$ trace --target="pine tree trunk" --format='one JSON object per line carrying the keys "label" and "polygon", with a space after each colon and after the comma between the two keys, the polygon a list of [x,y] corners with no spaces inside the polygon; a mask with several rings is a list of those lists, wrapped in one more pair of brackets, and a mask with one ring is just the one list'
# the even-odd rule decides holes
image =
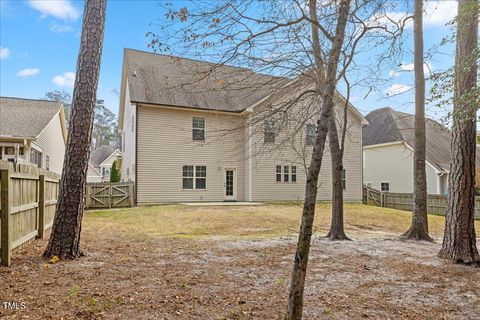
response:
{"label": "pine tree trunk", "polygon": [[414,19],[414,62],[415,84],[415,122],[414,165],[414,204],[411,225],[409,230],[401,236],[410,239],[433,241],[428,234],[427,195],[426,162],[425,163],[426,153],[425,113],[425,88],[423,34],[423,0],[415,0]]}
{"label": "pine tree trunk", "polygon": [[[318,96],[322,98],[322,110],[319,118],[317,121],[317,134],[310,164],[308,169],[304,204],[301,223],[291,279],[287,311],[285,317],[286,320],[298,320],[302,318],[303,308],[303,299],[305,280],[313,226],[318,185],[318,177],[321,167],[325,145],[333,109],[333,100],[336,88],[336,75],[338,66],[340,51],[344,41],[345,30],[349,13],[351,0],[341,0],[338,5],[338,16],[335,36],[329,56],[328,64],[326,69],[324,87],[320,80],[321,76],[317,75],[316,88]],[[319,64],[320,45],[317,25],[312,22],[312,38],[314,55],[316,60],[317,73],[325,69]],[[316,0],[310,0],[309,4],[310,16],[313,21],[318,21]]]}
{"label": "pine tree trunk", "polygon": [[454,95],[453,119],[451,153],[448,195],[448,206],[442,247],[438,255],[443,258],[451,260],[457,263],[474,264],[480,264],[480,258],[476,244],[476,238],[474,224],[475,189],[476,126],[476,113],[478,106],[471,94],[477,84],[477,78],[478,66],[473,58],[473,53],[478,47],[478,17],[479,3],[474,0],[459,0],[458,5]]}
{"label": "pine tree trunk", "polygon": [[[335,117],[331,117],[330,124],[328,135],[329,135],[329,144],[331,157],[332,177],[332,208],[331,227],[326,237],[332,240],[350,240],[346,235],[344,229],[344,217],[343,194],[343,150],[340,148],[337,127],[335,121]],[[346,128],[342,129],[346,131]]]}
{"label": "pine tree trunk", "polygon": [[81,225],[84,208],[84,196],[93,123],[95,100],[99,74],[104,32],[106,0],[86,0],[84,12],[80,48],[77,63],[77,68],[71,112],[71,120],[60,187],[59,201],[57,205],[51,236],[43,256],[47,259],[54,256],[64,259],[75,259],[82,255],[80,248],[80,241]]}

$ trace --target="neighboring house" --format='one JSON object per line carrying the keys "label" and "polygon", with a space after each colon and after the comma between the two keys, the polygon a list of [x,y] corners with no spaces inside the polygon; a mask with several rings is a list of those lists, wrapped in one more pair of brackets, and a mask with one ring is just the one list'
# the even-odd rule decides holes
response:
{"label": "neighboring house", "polygon": [[89,161],[88,165],[87,178],[87,183],[99,183],[103,182],[103,177],[101,173],[92,165],[90,161]]}
{"label": "neighboring house", "polygon": [[[390,108],[383,108],[372,111],[366,117],[370,124],[363,129],[364,183],[372,188],[387,192],[413,193],[413,162],[414,140],[414,115],[396,111]],[[450,156],[451,132],[445,127],[432,119],[426,119],[426,159],[427,193],[432,194],[446,194],[448,189],[448,179]],[[480,166],[479,158],[477,158],[477,167]]]}
{"label": "neighboring house", "polygon": [[13,162],[34,164],[42,168],[61,174],[63,166],[67,134],[65,123],[64,109],[62,104],[54,101],[25,99],[20,98],[0,97],[0,159]]}
{"label": "neighboring house", "polygon": [[87,182],[109,182],[110,180],[111,167],[112,167],[114,161],[119,162],[121,151],[110,146],[104,145],[91,152],[90,156],[89,165],[89,169],[87,175]]}
{"label": "neighboring house", "polygon": [[[310,113],[303,120],[301,130],[288,140],[288,125],[278,124],[273,117],[266,117],[269,109],[303,86],[312,87],[312,83],[303,79],[292,80],[259,74],[246,69],[228,66],[217,67],[213,73],[205,76],[213,67],[211,63],[126,49],[124,55],[119,112],[119,130],[122,135],[122,157],[121,174],[123,180],[136,181],[136,200],[140,204],[171,202],[206,201],[264,201],[303,200],[306,178],[304,165],[309,163],[315,137],[315,121],[321,105],[317,102],[304,106],[299,102],[286,112],[294,121],[299,114]],[[345,201],[362,201],[362,126],[368,122],[352,105],[348,107],[348,131],[345,150]],[[326,151],[319,180],[318,200],[331,200],[331,169],[330,156]],[[280,82],[285,86],[280,90],[271,89]],[[337,115],[343,115],[343,108],[337,107]]]}

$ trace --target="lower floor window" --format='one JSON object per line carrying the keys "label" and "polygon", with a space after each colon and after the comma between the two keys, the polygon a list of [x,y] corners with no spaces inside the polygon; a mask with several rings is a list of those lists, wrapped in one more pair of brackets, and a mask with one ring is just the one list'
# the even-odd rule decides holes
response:
{"label": "lower floor window", "polygon": [[182,171],[182,189],[206,189],[206,166],[202,166],[184,165]]}
{"label": "lower floor window", "polygon": [[[282,182],[282,176],[283,178],[283,182],[297,182],[297,167],[295,166],[283,165],[285,166],[279,165],[276,166],[275,177],[275,181],[278,182]],[[283,173],[282,171],[283,168]]]}
{"label": "lower floor window", "polygon": [[384,192],[389,192],[390,188],[389,182],[381,182],[381,191]]}

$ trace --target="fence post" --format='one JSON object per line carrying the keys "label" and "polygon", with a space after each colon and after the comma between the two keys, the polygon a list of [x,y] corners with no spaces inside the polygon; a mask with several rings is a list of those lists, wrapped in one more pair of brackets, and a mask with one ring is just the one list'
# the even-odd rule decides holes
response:
{"label": "fence post", "polygon": [[8,169],[4,170],[0,170],[1,188],[0,197],[1,209],[0,213],[1,219],[1,264],[8,267],[11,263],[10,256],[11,258],[10,243],[10,224],[9,220],[10,212],[10,198],[9,191],[10,175]]}
{"label": "fence post", "polygon": [[45,175],[39,175],[39,180],[38,211],[38,236],[36,236],[40,239],[44,238],[45,214]]}

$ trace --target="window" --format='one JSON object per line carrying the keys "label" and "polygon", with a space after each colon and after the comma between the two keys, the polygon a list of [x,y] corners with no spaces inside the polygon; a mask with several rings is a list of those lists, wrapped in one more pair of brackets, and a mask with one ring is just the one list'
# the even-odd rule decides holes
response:
{"label": "window", "polygon": [[390,188],[389,187],[389,182],[381,182],[381,191],[384,192],[389,192]]}
{"label": "window", "polygon": [[47,154],[46,157],[45,162],[46,166],[46,170],[49,170],[50,160],[49,162],[49,157]]}
{"label": "window", "polygon": [[282,167],[281,165],[277,165],[276,168],[276,182],[281,182],[282,180]]}
{"label": "window", "polygon": [[205,118],[201,117],[193,117],[192,122],[192,139],[197,141],[201,141],[205,140]]}
{"label": "window", "polygon": [[289,182],[289,166],[284,166],[284,182]]}
{"label": "window", "polygon": [[14,155],[14,147],[5,147],[5,155]]}
{"label": "window", "polygon": [[193,189],[194,166],[183,166],[183,179],[182,188],[185,189]]}
{"label": "window", "polygon": [[40,169],[41,168],[42,160],[42,153],[37,151],[34,149],[32,149],[30,153],[30,162],[37,165]]}
{"label": "window", "polygon": [[346,190],[346,171],[344,168],[342,171],[342,184],[343,190]]}
{"label": "window", "polygon": [[281,166],[283,165],[276,165],[275,180],[277,182],[282,182],[282,176],[283,178],[283,182],[287,182],[285,183],[292,182],[297,182],[297,167],[292,165],[292,166],[287,165]]}
{"label": "window", "polygon": [[264,143],[275,143],[275,128],[273,120],[265,120],[264,123]]}
{"label": "window", "polygon": [[206,189],[206,166],[196,166],[195,171],[195,189]]}
{"label": "window", "polygon": [[184,165],[183,170],[182,189],[206,189],[206,166],[202,166]]}
{"label": "window", "polygon": [[306,129],[306,145],[308,146],[312,146],[315,144],[316,136],[316,126],[313,124],[307,124]]}

